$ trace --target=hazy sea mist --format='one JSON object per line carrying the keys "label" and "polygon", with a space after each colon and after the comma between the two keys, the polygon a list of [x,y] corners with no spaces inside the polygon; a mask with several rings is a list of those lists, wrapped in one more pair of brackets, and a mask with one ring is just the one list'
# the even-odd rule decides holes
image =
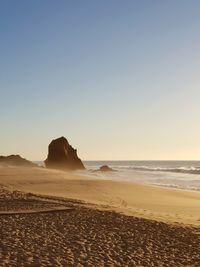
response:
{"label": "hazy sea mist", "polygon": [[[84,163],[86,170],[76,172],[83,175],[92,177],[96,177],[100,179],[104,179],[124,181],[130,181],[140,183],[174,188],[190,190],[200,190],[200,161],[84,161]],[[103,165],[107,165],[116,170],[116,172],[92,172],[97,169]],[[38,163],[42,164],[42,162],[36,162]]]}

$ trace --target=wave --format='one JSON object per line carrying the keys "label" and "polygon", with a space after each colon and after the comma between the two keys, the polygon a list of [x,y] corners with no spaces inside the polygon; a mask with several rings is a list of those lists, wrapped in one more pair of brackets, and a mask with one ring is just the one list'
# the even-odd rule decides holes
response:
{"label": "wave", "polygon": [[186,185],[174,184],[156,183],[152,183],[150,184],[156,186],[161,187],[165,187],[175,189],[180,189],[192,191],[200,191],[200,187],[196,186],[197,187],[190,185]]}
{"label": "wave", "polygon": [[[156,164],[151,165],[149,164],[153,164],[149,161],[143,163],[147,163],[147,165],[136,165],[135,166],[136,162],[123,162],[123,164],[119,161],[120,162],[110,161],[99,161],[93,162],[88,164],[87,160],[85,163],[84,161],[87,170],[94,170],[99,169],[100,166],[104,164],[108,165],[112,168],[121,171],[121,170],[125,171],[127,170],[131,171],[132,170],[139,171],[160,172],[171,172],[175,173],[196,174],[200,174],[200,164],[199,166],[180,166],[180,162],[176,162],[179,163],[179,166],[173,166],[174,162],[167,162],[169,166],[154,166],[163,163],[158,161],[157,160]],[[44,162],[42,161],[35,161],[34,163],[38,164],[40,166],[44,166]],[[191,162],[194,164],[199,164],[200,162]],[[189,165],[188,162],[185,164]]]}
{"label": "wave", "polygon": [[181,173],[196,174],[200,174],[200,166],[194,167],[195,166],[187,167],[161,167],[143,166],[118,166],[119,169],[125,169],[141,171],[145,171],[160,172],[170,172]]}

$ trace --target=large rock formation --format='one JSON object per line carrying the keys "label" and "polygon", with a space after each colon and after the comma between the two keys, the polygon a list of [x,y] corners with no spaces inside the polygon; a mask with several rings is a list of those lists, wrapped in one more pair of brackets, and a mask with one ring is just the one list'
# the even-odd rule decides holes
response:
{"label": "large rock formation", "polygon": [[23,158],[19,155],[10,155],[8,156],[0,156],[0,165],[9,166],[16,166],[29,167],[33,167],[38,166],[32,162],[27,160]]}
{"label": "large rock formation", "polygon": [[74,170],[83,169],[85,168],[82,162],[78,157],[77,154],[77,150],[72,147],[68,142],[66,138],[62,137],[59,138],[54,140],[49,144],[48,151],[48,156],[46,160],[45,159],[45,164],[47,168],[51,168],[65,170]]}

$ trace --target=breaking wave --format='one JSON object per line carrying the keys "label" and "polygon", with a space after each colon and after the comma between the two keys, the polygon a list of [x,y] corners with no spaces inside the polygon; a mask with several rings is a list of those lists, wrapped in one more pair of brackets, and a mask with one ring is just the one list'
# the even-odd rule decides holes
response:
{"label": "breaking wave", "polygon": [[[195,166],[187,167],[175,167],[177,168],[169,167],[159,167],[143,166],[132,166],[127,168],[140,171],[152,171],[157,172],[155,171],[164,172],[172,172],[181,173],[196,174],[200,174],[200,166],[194,167]],[[120,167],[123,168],[125,167]]]}

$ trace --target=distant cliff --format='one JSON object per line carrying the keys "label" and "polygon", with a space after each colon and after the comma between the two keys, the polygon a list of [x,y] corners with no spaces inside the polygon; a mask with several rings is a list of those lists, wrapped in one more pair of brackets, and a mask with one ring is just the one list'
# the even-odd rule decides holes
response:
{"label": "distant cliff", "polygon": [[0,156],[0,165],[9,166],[20,166],[29,167],[33,167],[38,166],[32,162],[25,159],[18,155],[10,155],[8,156]]}
{"label": "distant cliff", "polygon": [[49,144],[48,151],[48,156],[46,160],[45,159],[45,164],[47,168],[51,168],[65,170],[74,170],[83,169],[85,168],[82,162],[78,157],[77,154],[77,150],[75,149],[70,145],[65,137],[61,137],[59,138],[54,140]]}

